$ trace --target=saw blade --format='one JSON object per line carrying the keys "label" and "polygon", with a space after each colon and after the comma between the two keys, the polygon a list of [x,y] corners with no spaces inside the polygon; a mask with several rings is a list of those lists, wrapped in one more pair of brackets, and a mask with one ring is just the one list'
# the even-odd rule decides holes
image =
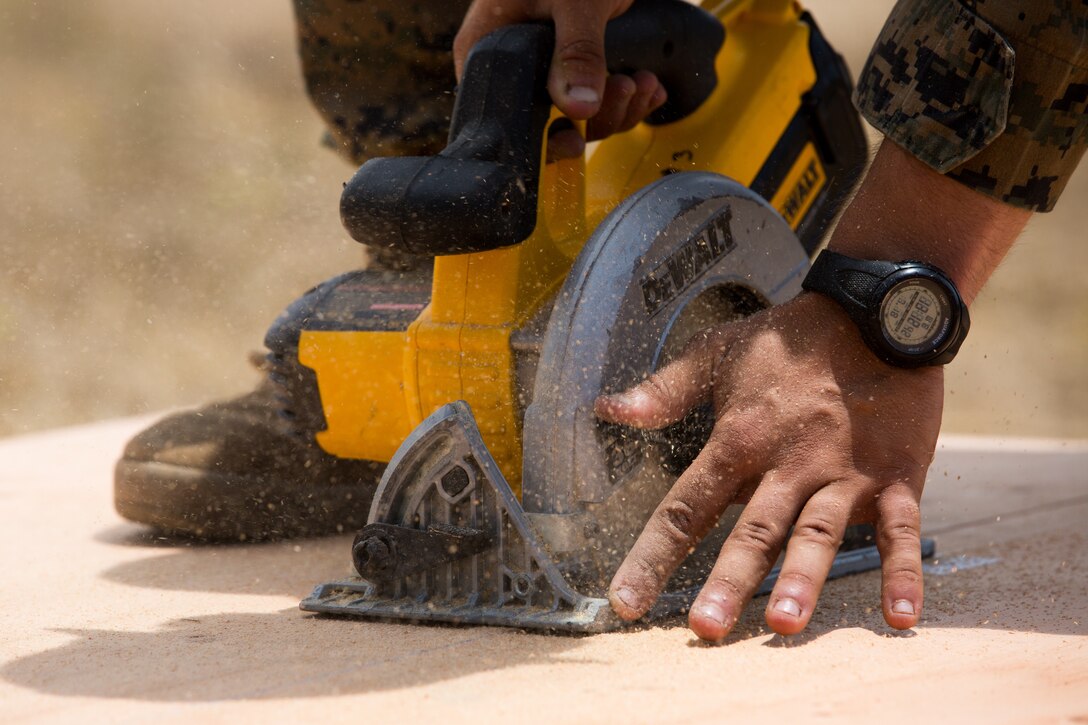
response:
{"label": "saw blade", "polygon": [[[706,410],[665,432],[646,433],[598,421],[592,409],[598,394],[620,391],[640,382],[668,361],[701,328],[740,317],[795,296],[810,261],[787,223],[760,197],[736,182],[710,172],[669,175],[629,198],[613,212],[585,244],[555,301],[544,335],[531,402],[525,413],[522,505],[559,559],[568,551],[579,569],[605,577],[613,572],[658,503],[701,446],[709,432]],[[591,552],[597,567],[585,567],[586,552]],[[727,519],[717,527],[724,535],[732,525]],[[711,536],[704,546],[712,547],[723,537]],[[693,578],[698,572],[680,573],[680,578]]]}

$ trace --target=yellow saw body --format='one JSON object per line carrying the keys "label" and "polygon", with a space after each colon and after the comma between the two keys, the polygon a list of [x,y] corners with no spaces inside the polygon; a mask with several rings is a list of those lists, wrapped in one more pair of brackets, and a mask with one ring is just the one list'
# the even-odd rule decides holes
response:
{"label": "yellow saw body", "polygon": [[[326,427],[316,438],[323,450],[336,456],[387,462],[411,431],[442,404],[463,399],[471,405],[485,442],[516,492],[520,486],[522,460],[521,413],[510,334],[527,323],[554,296],[590,232],[627,196],[665,175],[686,171],[714,171],[751,187],[773,159],[781,170],[760,190],[796,232],[804,221],[823,215],[810,214],[820,199],[828,206],[829,171],[810,127],[795,121],[805,113],[804,100],[816,83],[818,71],[811,49],[814,27],[791,0],[735,0],[704,3],[704,7],[722,22],[726,38],[713,64],[719,83],[697,111],[679,122],[661,125],[644,124],[600,142],[588,157],[542,165],[536,229],[520,244],[485,252],[436,257],[430,301],[406,330],[302,330],[298,345],[298,362],[314,371]],[[856,124],[845,107],[843,123]],[[789,154],[789,159],[774,159],[776,152]]]}

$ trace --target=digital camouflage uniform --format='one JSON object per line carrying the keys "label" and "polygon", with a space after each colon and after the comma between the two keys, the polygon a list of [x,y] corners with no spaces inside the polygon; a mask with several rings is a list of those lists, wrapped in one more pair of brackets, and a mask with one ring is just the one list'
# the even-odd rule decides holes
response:
{"label": "digital camouflage uniform", "polygon": [[330,143],[357,164],[373,156],[437,154],[445,145],[454,98],[455,77],[452,56],[452,43],[469,4],[469,0],[294,0],[299,36],[299,49],[308,92],[328,125]]}
{"label": "digital camouflage uniform", "polygon": [[1088,145],[1088,0],[899,0],[886,23],[858,83],[856,102],[863,115],[888,137],[937,170],[974,189],[1016,206],[1042,212],[1051,210]]}

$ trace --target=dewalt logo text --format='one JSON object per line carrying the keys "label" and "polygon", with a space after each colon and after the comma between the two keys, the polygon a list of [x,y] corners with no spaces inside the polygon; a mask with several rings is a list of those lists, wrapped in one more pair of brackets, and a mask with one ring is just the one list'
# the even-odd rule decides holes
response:
{"label": "dewalt logo text", "polygon": [[796,230],[815,201],[820,191],[826,184],[827,178],[814,146],[809,142],[798,156],[778,191],[771,200],[771,204],[785,219],[792,229]]}
{"label": "dewalt logo text", "polygon": [[819,186],[822,176],[817,166],[816,159],[811,159],[800,179],[791,191],[780,211],[792,228],[801,215],[801,211],[807,208],[807,203]]}
{"label": "dewalt logo text", "polygon": [[644,303],[648,313],[652,316],[689,286],[706,271],[737,247],[730,228],[731,211],[727,210],[716,217],[701,231],[682,245],[641,280]]}

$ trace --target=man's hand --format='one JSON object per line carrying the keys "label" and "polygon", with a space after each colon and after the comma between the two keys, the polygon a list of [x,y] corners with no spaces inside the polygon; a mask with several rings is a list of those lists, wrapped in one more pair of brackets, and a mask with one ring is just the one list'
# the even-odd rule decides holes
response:
{"label": "man's hand", "polygon": [[[556,106],[571,119],[587,120],[586,139],[592,141],[631,128],[665,102],[667,93],[654,74],[642,70],[632,76],[608,74],[605,62],[604,37],[607,21],[620,15],[630,7],[632,0],[476,0],[470,8],[454,43],[454,56],[457,78],[461,78],[466,57],[476,42],[491,32],[506,25],[537,20],[554,20],[556,29],[556,46],[548,81],[549,92]],[[567,158],[582,154],[585,141],[576,130],[559,131],[549,141],[550,157]]]}
{"label": "man's hand", "polygon": [[864,344],[852,322],[831,300],[806,292],[794,300],[744,321],[709,330],[693,340],[681,357],[632,390],[597,400],[597,413],[603,419],[640,428],[657,428],[678,421],[695,405],[712,398],[717,420],[709,443],[660,504],[610,585],[610,600],[622,618],[635,619],[647,612],[674,570],[731,503],[749,501],[690,613],[690,626],[703,640],[720,641],[728,634],[789,538],[784,565],[767,607],[766,621],[778,634],[796,634],[807,625],[848,523],[875,520],[883,570],[883,611],[888,624],[901,630],[917,623],[923,602],[918,504],[939,429],[943,396],[942,369],[900,370],[880,362]]}
{"label": "man's hand", "polygon": [[[669,575],[730,503],[749,501],[690,614],[690,626],[701,638],[717,641],[726,636],[790,535],[783,570],[768,603],[766,619],[776,633],[798,633],[808,622],[848,522],[876,521],[884,577],[882,603],[885,619],[896,629],[915,625],[922,607],[922,590],[918,503],[940,425],[943,395],[942,368],[899,369],[884,364],[865,346],[856,327],[837,304],[819,294],[803,293],[791,302],[700,335],[679,359],[630,392],[598,399],[595,412],[604,420],[651,429],[680,419],[695,403],[712,398],[718,417],[710,442],[657,509],[611,584],[612,607],[627,620],[643,615],[661,591]],[[954,279],[964,300],[971,302],[1025,225],[1031,213],[995,201],[935,172],[892,143],[884,143],[853,203],[844,212],[829,247],[857,258],[899,261],[912,258],[937,265]]]}

